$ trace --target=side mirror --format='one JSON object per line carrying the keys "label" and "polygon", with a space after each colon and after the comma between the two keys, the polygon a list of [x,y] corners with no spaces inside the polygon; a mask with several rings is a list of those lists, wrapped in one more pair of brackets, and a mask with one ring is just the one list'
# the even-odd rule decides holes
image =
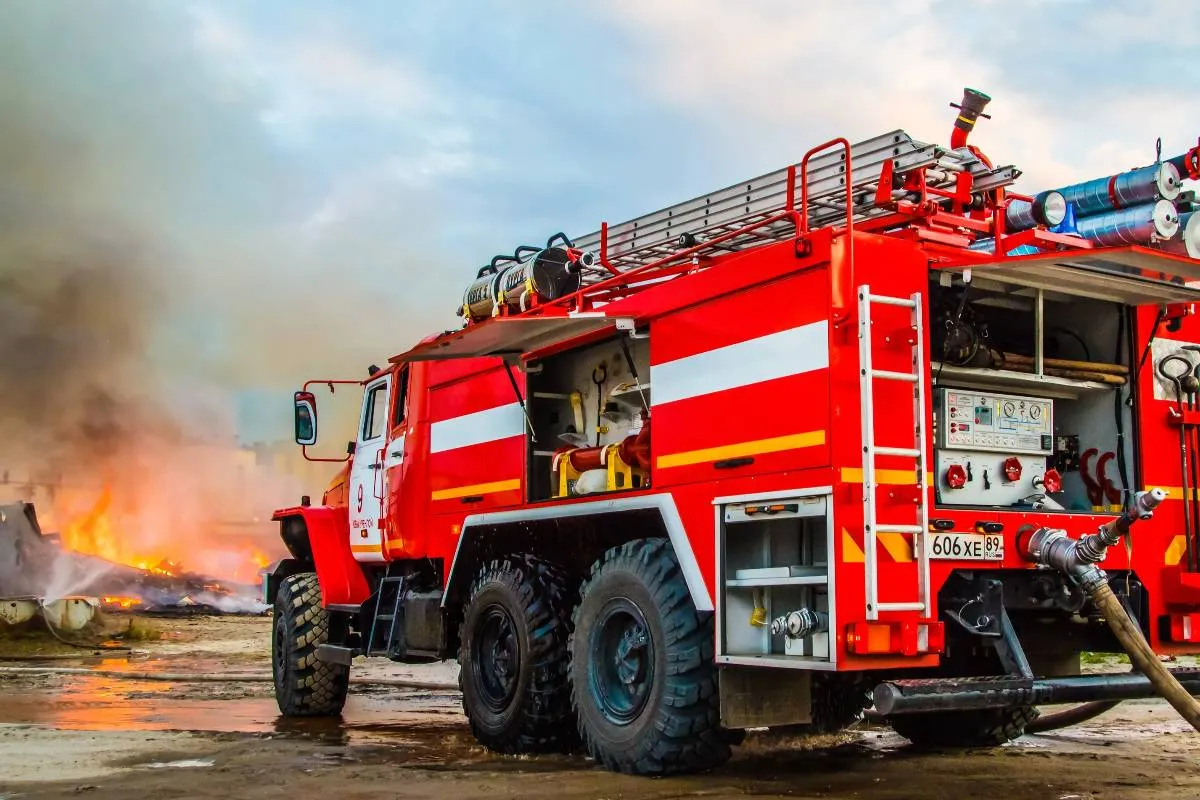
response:
{"label": "side mirror", "polygon": [[316,398],[311,392],[299,391],[294,394],[295,418],[295,440],[298,445],[307,446],[314,445],[317,441],[317,423]]}

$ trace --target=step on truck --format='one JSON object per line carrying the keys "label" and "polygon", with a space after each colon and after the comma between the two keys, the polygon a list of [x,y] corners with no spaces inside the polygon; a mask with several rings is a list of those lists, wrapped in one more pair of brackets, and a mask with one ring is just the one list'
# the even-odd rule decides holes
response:
{"label": "step on truck", "polygon": [[[1020,169],[994,161],[967,138],[991,98],[968,88],[956,109],[949,145],[928,144],[898,129],[854,144],[836,138],[781,169],[584,236],[560,234],[495,255],[470,281],[456,310],[462,325],[419,342],[361,378],[311,381],[295,395],[296,440],[308,456],[318,437],[317,396],[343,383],[362,388],[361,420],[344,462],[321,499],[274,512],[289,554],[264,574],[266,598],[274,604],[273,660],[277,701],[283,715],[339,715],[355,658],[376,656],[406,663],[458,660],[464,712],[476,739],[496,752],[582,751],[612,770],[646,775],[717,767],[749,729],[842,730],[872,708],[906,738],[921,744],[988,746],[1065,721],[1039,707],[1083,701],[1075,720],[1125,699],[1163,695],[1195,725],[1200,675],[1164,657],[1200,652],[1200,319],[1200,223],[1193,183],[1200,175],[1200,145],[1111,175],[1022,195],[1014,188]],[[1129,653],[1132,672],[1083,673],[1082,652]]]}

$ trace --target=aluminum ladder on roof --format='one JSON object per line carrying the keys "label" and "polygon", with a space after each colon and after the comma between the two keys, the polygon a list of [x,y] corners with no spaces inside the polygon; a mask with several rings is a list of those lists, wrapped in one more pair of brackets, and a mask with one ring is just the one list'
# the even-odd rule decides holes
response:
{"label": "aluminum ladder on roof", "polygon": [[[618,272],[633,269],[679,251],[683,246],[681,237],[694,237],[698,243],[767,219],[787,208],[788,198],[794,198],[797,212],[801,204],[800,167],[798,163],[607,228],[607,261]],[[988,168],[978,157],[965,150],[954,151],[916,140],[902,130],[895,130],[851,145],[851,173],[856,196],[853,212],[856,222],[888,214],[888,209],[875,205],[875,194],[886,161],[892,160],[895,175],[923,167],[937,167],[940,174],[929,176],[931,185],[947,189],[954,187],[958,172],[971,172],[976,190],[983,191],[1009,185],[1021,174],[1013,167]],[[834,224],[847,218],[844,154],[843,150],[815,156],[809,164],[808,212],[811,229]],[[719,246],[732,250],[795,237],[795,226],[783,219],[729,240]],[[573,240],[577,247],[600,254],[602,233],[598,231]]]}
{"label": "aluminum ladder on roof", "polygon": [[[919,291],[908,298],[902,298],[871,294],[869,284],[857,288],[858,302],[862,437],[862,462],[866,615],[869,621],[877,620],[881,611],[921,611],[924,618],[932,612],[931,597],[928,528],[928,469],[925,440],[927,416],[923,337],[922,296]],[[880,522],[877,517],[877,482],[875,461],[880,456],[904,457],[915,461],[917,497],[917,523]],[[897,372],[875,369],[872,362],[872,305],[898,306],[910,309],[911,327],[913,332],[911,372]],[[881,602],[879,598],[877,548],[878,534],[900,534],[911,538],[918,572],[918,601]],[[914,444],[912,448],[880,446],[875,442],[875,420],[874,385],[877,380],[898,381],[913,385]]]}

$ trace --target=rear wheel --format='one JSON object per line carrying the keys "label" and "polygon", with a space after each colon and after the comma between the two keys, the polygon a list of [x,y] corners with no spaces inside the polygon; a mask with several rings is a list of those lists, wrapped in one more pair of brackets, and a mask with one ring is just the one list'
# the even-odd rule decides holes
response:
{"label": "rear wheel", "polygon": [[316,658],[316,647],[328,641],[328,614],[322,606],[319,584],[315,573],[298,573],[282,580],[275,602],[272,643],[272,659],[275,694],[280,712],[285,716],[340,716],[348,694],[349,670],[347,666],[322,662]]}
{"label": "rear wheel", "polygon": [[1026,707],[897,715],[888,719],[893,730],[917,745],[943,747],[987,747],[998,746],[1018,738],[1024,733],[1025,727],[1038,717],[1039,713],[1035,707]]}
{"label": "rear wheel", "polygon": [[462,702],[473,734],[480,743],[497,752],[520,753],[570,750],[577,742],[570,705],[566,652],[570,623],[569,611],[574,598],[565,575],[547,562],[528,556],[495,560],[481,570],[474,583],[464,614],[459,655]]}
{"label": "rear wheel", "polygon": [[612,770],[635,774],[667,774],[699,771],[721,765],[730,755],[729,734],[720,729],[717,675],[714,660],[714,631],[711,613],[698,613],[667,539],[636,540],[608,551],[592,570],[575,613],[575,627],[571,643],[571,691],[581,734],[592,756]]}

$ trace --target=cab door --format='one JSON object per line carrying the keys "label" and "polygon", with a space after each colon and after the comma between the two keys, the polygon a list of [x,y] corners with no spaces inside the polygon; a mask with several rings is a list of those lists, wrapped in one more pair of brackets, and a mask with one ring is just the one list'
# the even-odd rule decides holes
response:
{"label": "cab door", "polygon": [[419,531],[415,530],[411,505],[412,499],[411,475],[418,450],[416,426],[411,423],[413,402],[410,398],[410,367],[406,363],[396,371],[388,442],[385,450],[383,484],[386,488],[385,513],[386,552],[389,559],[410,558],[423,556],[415,542]]}
{"label": "cab door", "polygon": [[350,474],[350,547],[357,561],[364,562],[380,562],[385,560],[381,522],[383,514],[385,451],[388,427],[388,408],[393,375],[389,372],[366,384],[356,444]]}

